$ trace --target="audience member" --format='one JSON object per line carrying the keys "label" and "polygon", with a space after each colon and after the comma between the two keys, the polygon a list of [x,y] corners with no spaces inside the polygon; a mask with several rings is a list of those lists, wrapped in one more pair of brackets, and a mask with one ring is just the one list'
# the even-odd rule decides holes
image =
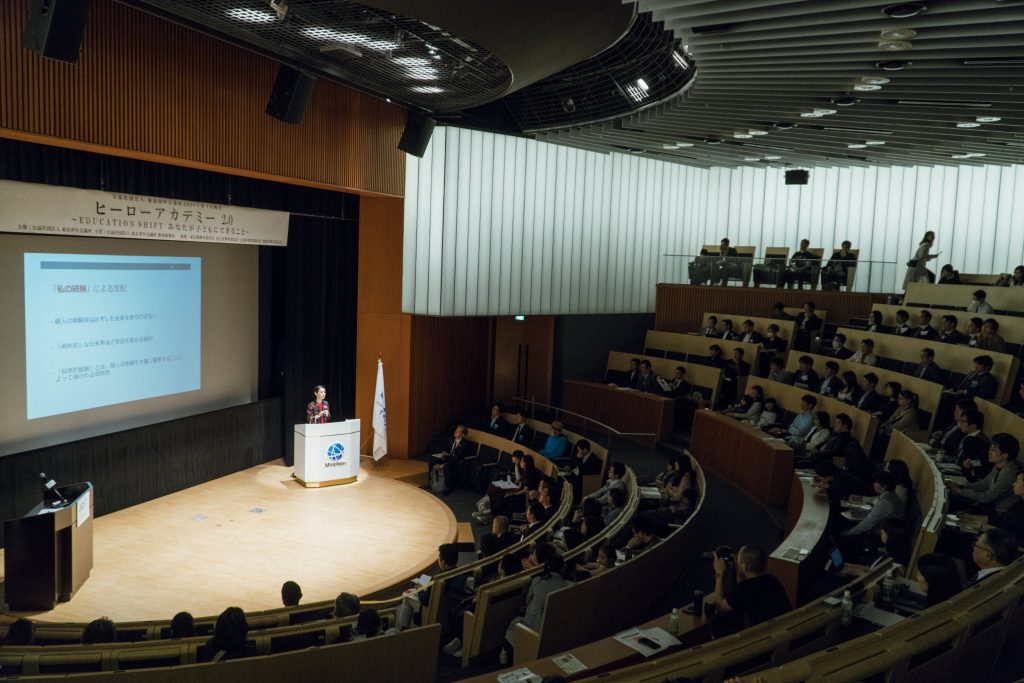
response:
{"label": "audience member", "polygon": [[[462,602],[473,595],[475,577],[468,573],[457,573],[444,583],[444,594],[439,598],[445,601],[439,604],[438,620],[442,628],[442,639],[456,634],[452,640],[444,646],[454,651],[461,647],[461,642],[458,636],[462,631]],[[444,543],[438,547],[438,565],[441,574],[457,567],[459,552],[456,543]],[[419,601],[422,606],[428,606],[433,598],[431,585],[420,591]]]}
{"label": "audience member", "polygon": [[975,313],[990,314],[994,312],[994,308],[987,301],[987,295],[985,291],[981,289],[974,291],[972,300],[966,309],[969,312]]}
{"label": "audience member", "polygon": [[983,325],[983,319],[979,317],[973,317],[968,320],[966,328],[967,332],[966,337],[966,341],[960,342],[977,349],[979,337],[981,333]]}
{"label": "audience member", "polygon": [[879,544],[874,554],[868,551],[867,556],[876,555],[870,564],[861,564],[850,562],[844,564],[843,574],[850,576],[863,576],[884,561],[891,560],[902,567],[908,567],[911,558],[913,537],[911,527],[903,520],[891,517],[883,521],[879,531]]}
{"label": "audience member", "polygon": [[1002,570],[1016,559],[1019,553],[1017,539],[1005,530],[998,528],[991,528],[980,535],[973,546],[972,559],[978,570],[965,584],[965,588],[972,586]]}
{"label": "audience member", "polygon": [[[395,633],[395,629],[388,629],[387,632],[382,632],[381,623],[381,618],[376,609],[368,608],[360,612],[354,630],[353,640],[363,640],[373,638],[382,635],[389,635]],[[455,654],[455,651],[445,653],[447,654]]]}
{"label": "audience member", "polygon": [[930,311],[923,309],[918,312],[917,320],[918,326],[915,328],[913,336],[917,339],[928,340],[935,340],[938,336],[938,332],[932,327],[931,322],[933,317]]}
{"label": "audience member", "polygon": [[983,505],[1001,514],[1006,512],[1014,504],[1013,486],[1019,472],[1017,459],[1019,452],[1019,443],[1014,436],[1004,433],[993,435],[988,451],[988,461],[993,467],[984,478],[961,486],[949,481],[945,484],[956,498],[976,506]]}
{"label": "audience member", "polygon": [[941,383],[943,379],[944,371],[934,362],[935,350],[929,347],[926,347],[920,351],[920,361],[909,374],[927,381]]}
{"label": "audience member", "polygon": [[259,654],[256,646],[247,640],[248,626],[245,614],[240,607],[229,607],[220,614],[215,624],[213,636],[208,640],[201,651],[200,660],[214,662],[255,656]]}
{"label": "audience member", "polygon": [[850,358],[854,353],[846,348],[847,338],[845,334],[841,333],[837,333],[833,338],[830,348],[824,350],[825,355],[844,360]]}
{"label": "audience member", "polygon": [[951,393],[969,398],[981,398],[990,400],[995,397],[998,386],[998,381],[991,373],[991,369],[994,363],[992,357],[987,355],[983,355],[974,358],[974,371],[968,374],[962,381],[957,388],[947,393]]}
{"label": "audience member", "polygon": [[822,285],[825,290],[836,290],[841,286],[849,287],[848,270],[856,265],[857,257],[852,251],[852,244],[848,241],[843,241],[840,250],[833,253],[822,275]]}
{"label": "audience member", "polygon": [[[561,421],[555,420],[550,425],[553,432],[548,435],[544,445],[540,452],[546,459],[554,463],[565,459],[567,454],[569,445],[567,440],[563,433],[563,425]],[[648,374],[654,376],[650,371],[650,362],[645,360],[641,364],[641,375],[643,375],[644,369],[643,363],[647,364],[646,366]]]}
{"label": "audience member", "polygon": [[831,433],[829,426],[832,420],[828,412],[824,411],[819,411],[815,413],[815,420],[814,424],[801,441],[795,442],[790,442],[796,457],[808,458],[812,457],[816,454],[817,450],[825,441]]}
{"label": "audience member", "polygon": [[893,333],[899,336],[909,336],[913,334],[913,329],[909,323],[909,313],[905,310],[897,310],[896,317],[896,325],[894,326]]}
{"label": "audience member", "polygon": [[875,343],[871,338],[867,338],[862,340],[858,351],[848,358],[850,363],[858,363],[877,367],[878,359],[874,352]]}
{"label": "audience member", "polygon": [[884,384],[881,394],[884,398],[884,402],[882,406],[878,411],[874,411],[874,414],[884,421],[889,418],[898,407],[898,401],[902,386],[900,382],[896,381],[889,381]]}
{"label": "audience member", "polygon": [[795,337],[793,341],[793,348],[805,352],[809,350],[811,341],[820,331],[822,327],[822,320],[815,315],[815,304],[809,301],[804,303],[802,313],[797,316],[795,328]]}
{"label": "audience member", "polygon": [[929,443],[933,447],[942,450],[950,454],[956,453],[959,447],[959,442],[964,436],[960,420],[965,410],[975,410],[976,406],[973,399],[960,399],[955,403],[952,423],[944,430],[932,432]]}
{"label": "audience member", "polygon": [[819,460],[830,460],[840,457],[845,458],[845,468],[852,474],[857,477],[866,485],[870,484],[874,468],[868,458],[860,444],[851,432],[853,421],[846,413],[839,413],[833,419],[832,432],[818,450],[816,454]]}
{"label": "audience member", "polygon": [[780,417],[780,412],[777,400],[771,397],[766,397],[764,403],[764,408],[759,417],[756,426],[765,430],[778,425]]}
{"label": "audience member", "polygon": [[980,349],[1000,353],[1005,353],[1007,349],[1007,345],[1005,340],[1002,336],[998,334],[999,324],[997,320],[991,318],[984,321],[981,332],[978,336],[976,346]]}
{"label": "audience member", "polygon": [[[908,432],[919,428],[918,399],[917,395],[909,390],[904,389],[899,392],[897,401],[898,407],[886,420],[879,425],[877,432],[886,444],[894,431]],[[878,455],[885,454],[883,449]]]}
{"label": "audience member", "polygon": [[726,365],[726,361],[724,357],[722,348],[717,344],[713,344],[709,346],[709,355],[704,360],[704,364],[721,369]]}
{"label": "audience member", "polygon": [[102,617],[92,621],[84,627],[81,643],[87,645],[117,642],[117,630],[115,625],[112,620],[107,617]]}
{"label": "audience member", "polygon": [[955,315],[947,314],[940,319],[940,328],[938,338],[938,342],[953,344],[965,344],[968,340],[967,336],[957,330],[958,324],[958,319]]}
{"label": "audience member", "polygon": [[959,272],[955,270],[952,264],[945,264],[941,269],[937,282],[937,284],[962,284]]}
{"label": "audience member", "polygon": [[891,331],[888,327],[883,324],[883,315],[881,311],[873,310],[870,314],[868,324],[866,328],[867,332],[879,334],[888,333]]}
{"label": "audience member", "polygon": [[627,469],[624,464],[620,462],[612,462],[608,469],[607,479],[604,485],[599,489],[584,497],[584,500],[589,499],[595,499],[603,506],[610,505],[610,499],[608,495],[611,490],[619,488],[624,490],[625,484],[623,478]]}
{"label": "audience member", "polygon": [[785,362],[782,357],[776,356],[771,359],[770,364],[770,370],[768,374],[767,379],[785,384],[792,385],[795,378],[794,374],[784,369]]}
{"label": "audience member", "polygon": [[534,434],[533,430],[529,427],[527,419],[521,410],[518,409],[513,412],[512,421],[510,428],[510,440],[518,444],[528,445],[533,442]]}
{"label": "audience member", "polygon": [[799,388],[812,390],[820,384],[819,376],[813,368],[814,361],[812,357],[808,355],[802,355],[798,361],[798,368],[794,378],[794,386]]}
{"label": "audience member", "polygon": [[862,393],[856,374],[852,371],[847,370],[842,373],[841,378],[842,384],[836,396],[837,399],[852,405],[858,401]]}
{"label": "audience member", "polygon": [[784,353],[787,348],[787,343],[779,335],[780,329],[777,324],[773,323],[767,327],[765,336],[761,342],[761,352],[759,355],[759,373],[763,375],[767,374],[770,360],[778,354]]}
{"label": "audience member", "polygon": [[829,501],[830,509],[829,528],[834,529],[841,522],[842,502],[849,499],[853,495],[861,495],[870,490],[860,478],[844,468],[840,468],[830,460],[820,460],[814,465],[815,477],[815,483],[819,490],[824,491]]}
{"label": "audience member", "polygon": [[361,608],[360,599],[356,595],[342,591],[335,599],[333,613],[333,618],[338,619],[359,614]]}
{"label": "audience member", "polygon": [[289,580],[284,583],[281,588],[281,597],[283,606],[290,607],[299,605],[302,595],[300,586],[294,581]]}
{"label": "audience member", "polygon": [[997,526],[1009,532],[1016,538],[1024,538],[1024,472],[1020,472],[1014,482],[1012,490],[1015,497],[1012,505],[1001,516],[994,513],[987,515],[977,515],[961,512],[958,516],[961,522],[973,527],[980,531],[984,531]]}
{"label": "audience member", "polygon": [[822,380],[817,388],[817,392],[825,396],[835,398],[841,389],[841,379],[838,375],[840,367],[836,361],[830,360],[825,363]]}
{"label": "audience member", "polygon": [[647,517],[642,515],[637,515],[632,519],[631,526],[632,536],[627,542],[625,547],[631,550],[634,555],[641,553],[657,544],[660,540],[655,532],[655,527],[654,522]]}
{"label": "audience member", "polygon": [[1001,286],[1020,287],[1024,287],[1024,265],[1019,265],[1014,270],[1012,276],[1007,284]]}
{"label": "audience member", "polygon": [[514,642],[513,635],[516,626],[521,623],[525,626],[536,631],[540,630],[547,597],[550,593],[573,584],[562,575],[564,568],[564,560],[558,555],[553,553],[545,560],[543,571],[537,576],[532,579],[527,593],[524,612],[524,616],[513,619],[506,631],[505,639],[506,645],[499,654],[499,660],[502,665],[507,664],[509,660],[509,654]]}
{"label": "audience member", "polygon": [[675,399],[692,397],[693,389],[691,384],[685,380],[686,370],[684,366],[676,366],[673,378],[669,380],[658,378],[658,384],[665,396]]}
{"label": "audience member", "polygon": [[736,336],[733,329],[733,321],[730,319],[723,319],[721,322],[721,329],[716,332],[716,337],[724,341],[732,341]]}
{"label": "audience member", "polygon": [[488,427],[488,432],[503,439],[509,430],[509,425],[503,417],[503,409],[500,403],[494,403],[491,407],[489,422]]}
{"label": "audience member", "polygon": [[25,646],[29,646],[33,644],[34,638],[34,626],[33,622],[25,618],[18,618],[9,625],[7,632],[1,644],[6,647]]}
{"label": "audience member", "polygon": [[[459,484],[459,474],[462,462],[468,454],[470,446],[465,437],[468,430],[465,426],[460,424],[454,430],[452,443],[447,451],[433,454],[434,463],[429,471],[432,480],[440,475],[444,477],[442,495],[449,495],[453,487]],[[431,487],[429,482],[424,488],[430,491]]]}
{"label": "audience member", "polygon": [[746,343],[760,344],[763,340],[763,336],[754,329],[754,324],[752,320],[747,319],[742,324],[741,332],[738,336],[738,341]]}
{"label": "audience member", "polygon": [[188,611],[183,611],[174,615],[170,624],[170,638],[175,639],[194,637],[196,634],[193,617]]}
{"label": "audience member", "polygon": [[628,498],[628,494],[624,488],[615,488],[608,491],[609,503],[604,510],[602,520],[605,526],[612,524],[618,517],[625,507]]}
{"label": "audience member", "polygon": [[884,469],[892,476],[894,484],[894,491],[907,505],[911,504],[911,495],[914,488],[907,463],[902,460],[894,458],[886,461]]}
{"label": "audience member", "polygon": [[812,281],[814,265],[821,259],[810,251],[810,241],[806,239],[801,239],[799,248],[792,256],[787,267],[783,273],[780,285],[789,288],[794,283],[798,289],[803,289],[803,285]]}
{"label": "audience member", "polygon": [[916,581],[926,593],[926,605],[930,607],[945,601],[958,594],[962,589],[959,573],[952,559],[946,555],[938,553],[930,553],[919,557],[916,566]]}
{"label": "audience member", "polygon": [[1020,417],[1024,418],[1024,379],[1018,381],[1018,385],[1017,391],[1013,397],[1006,403],[1002,407],[1006,410]]}
{"label": "audience member", "polygon": [[716,316],[710,315],[707,319],[705,326],[701,329],[701,335],[707,337],[719,337],[718,320]]}
{"label": "audience member", "polygon": [[907,504],[894,491],[895,484],[892,475],[885,471],[879,471],[874,474],[873,481],[873,489],[876,496],[872,508],[864,518],[851,528],[841,532],[841,536],[860,536],[877,531],[884,520],[891,518],[904,519]]}
{"label": "audience member", "polygon": [[989,439],[982,431],[984,424],[984,415],[973,406],[962,411],[958,420],[961,437],[958,443],[953,462],[961,467],[965,476],[971,481],[975,481],[986,476],[991,466],[988,462]]}
{"label": "audience member", "polygon": [[504,578],[513,575],[522,571],[523,567],[521,558],[516,553],[507,553],[501,557],[499,564],[499,577]]}
{"label": "audience member", "polygon": [[772,431],[777,435],[786,437],[787,444],[794,445],[803,442],[806,436],[812,429],[815,421],[814,410],[817,404],[817,400],[812,394],[806,394],[801,397],[800,410],[786,429],[778,428]]}
{"label": "audience member", "polygon": [[884,397],[876,391],[877,384],[879,380],[876,374],[872,372],[868,372],[863,375],[860,382],[862,393],[859,398],[855,401],[854,405],[858,408],[867,412],[874,413],[879,412],[882,408],[885,401]]}
{"label": "audience member", "polygon": [[718,611],[712,624],[712,632],[716,638],[740,631],[785,613],[792,608],[783,586],[775,576],[766,573],[766,557],[764,551],[754,545],[745,545],[735,555],[735,586],[726,593],[724,588],[725,573],[731,569],[724,559],[715,551],[713,557],[713,564],[715,575],[715,591],[704,599],[717,605]]}
{"label": "audience member", "polygon": [[773,319],[788,321],[792,321],[796,319],[794,316],[785,311],[785,304],[782,302],[778,302],[773,305],[773,309],[770,317]]}

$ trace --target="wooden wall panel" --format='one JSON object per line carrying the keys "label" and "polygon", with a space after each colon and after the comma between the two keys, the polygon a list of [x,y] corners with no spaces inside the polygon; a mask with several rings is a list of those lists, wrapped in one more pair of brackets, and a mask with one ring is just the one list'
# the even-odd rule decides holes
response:
{"label": "wooden wall panel", "polygon": [[698,330],[702,324],[704,312],[711,311],[730,314],[768,317],[771,313],[773,304],[781,301],[787,306],[800,307],[806,301],[813,301],[818,308],[828,311],[827,323],[846,324],[851,317],[867,318],[873,304],[886,302],[886,296],[882,294],[831,292],[766,288],[753,288],[658,284],[656,298],[656,329],[675,332],[689,332]]}
{"label": "wooden wall panel", "polygon": [[396,196],[404,195],[405,158],[396,148],[405,122],[405,110],[325,80],[318,82],[301,126],[288,125],[263,113],[279,66],[272,60],[108,0],[94,0],[77,66],[44,58],[21,48],[21,35],[29,2],[0,2],[0,136],[326,188]]}
{"label": "wooden wall panel", "polygon": [[422,453],[432,438],[460,412],[475,409],[484,412],[487,408],[488,378],[491,370],[489,351],[491,344],[491,319],[482,317],[443,318],[412,315],[409,396],[409,448],[413,455]]}
{"label": "wooden wall panel", "polygon": [[506,402],[518,395],[528,395],[543,403],[551,403],[555,316],[528,316],[521,322],[512,317],[499,317],[495,319],[495,331],[493,385],[494,400]]}

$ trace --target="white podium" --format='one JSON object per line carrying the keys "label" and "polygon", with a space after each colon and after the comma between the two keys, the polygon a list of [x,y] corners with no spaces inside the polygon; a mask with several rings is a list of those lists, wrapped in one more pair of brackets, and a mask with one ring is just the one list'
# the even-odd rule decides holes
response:
{"label": "white podium", "polygon": [[359,448],[360,444],[360,420],[353,419],[323,424],[297,424],[294,428],[294,474],[297,480],[307,487],[319,487],[350,483],[356,481],[360,464]]}

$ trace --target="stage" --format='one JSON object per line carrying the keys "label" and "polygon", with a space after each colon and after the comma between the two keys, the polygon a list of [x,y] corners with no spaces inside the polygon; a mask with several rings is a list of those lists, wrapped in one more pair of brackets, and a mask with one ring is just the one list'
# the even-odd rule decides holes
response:
{"label": "stage", "polygon": [[280,585],[287,580],[297,580],[303,591],[302,604],[333,599],[342,590],[362,596],[392,585],[429,567],[436,559],[439,544],[456,540],[456,521],[450,509],[435,496],[405,481],[426,470],[423,462],[386,461],[379,471],[366,459],[355,483],[333,487],[306,489],[292,478],[292,469],[277,460],[95,519],[94,531],[94,566],[87,582],[69,603],[61,603],[52,611],[22,615],[45,621],[89,621],[103,615],[116,621],[170,619],[177,611],[187,610],[197,617],[217,614],[232,604],[251,611],[280,607]]}

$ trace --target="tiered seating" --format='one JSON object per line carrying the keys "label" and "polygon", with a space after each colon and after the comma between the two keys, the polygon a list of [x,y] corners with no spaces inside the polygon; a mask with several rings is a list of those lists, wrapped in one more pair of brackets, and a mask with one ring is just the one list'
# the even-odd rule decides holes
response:
{"label": "tiered seating", "polygon": [[[980,317],[984,320],[993,319],[999,324],[999,334],[1006,340],[1009,354],[1019,355],[1021,348],[1024,344],[1024,316],[984,314],[968,313],[964,311],[953,311],[958,320],[958,330],[963,334],[967,335],[967,322],[973,317]],[[949,311],[921,306],[905,306],[877,304],[871,308],[882,313],[883,323],[891,328],[897,324],[896,313],[902,309],[909,313],[911,322],[915,320],[918,313],[922,310],[929,310],[933,315],[932,326],[937,328],[939,319]]]}
{"label": "tiered seating", "polygon": [[973,292],[983,288],[986,294],[986,301],[994,308],[994,313],[1020,316],[1024,314],[1024,287],[980,287],[976,285],[939,285],[916,283],[911,283],[907,288],[903,301],[908,305],[925,307],[942,310],[964,310],[972,300]]}

